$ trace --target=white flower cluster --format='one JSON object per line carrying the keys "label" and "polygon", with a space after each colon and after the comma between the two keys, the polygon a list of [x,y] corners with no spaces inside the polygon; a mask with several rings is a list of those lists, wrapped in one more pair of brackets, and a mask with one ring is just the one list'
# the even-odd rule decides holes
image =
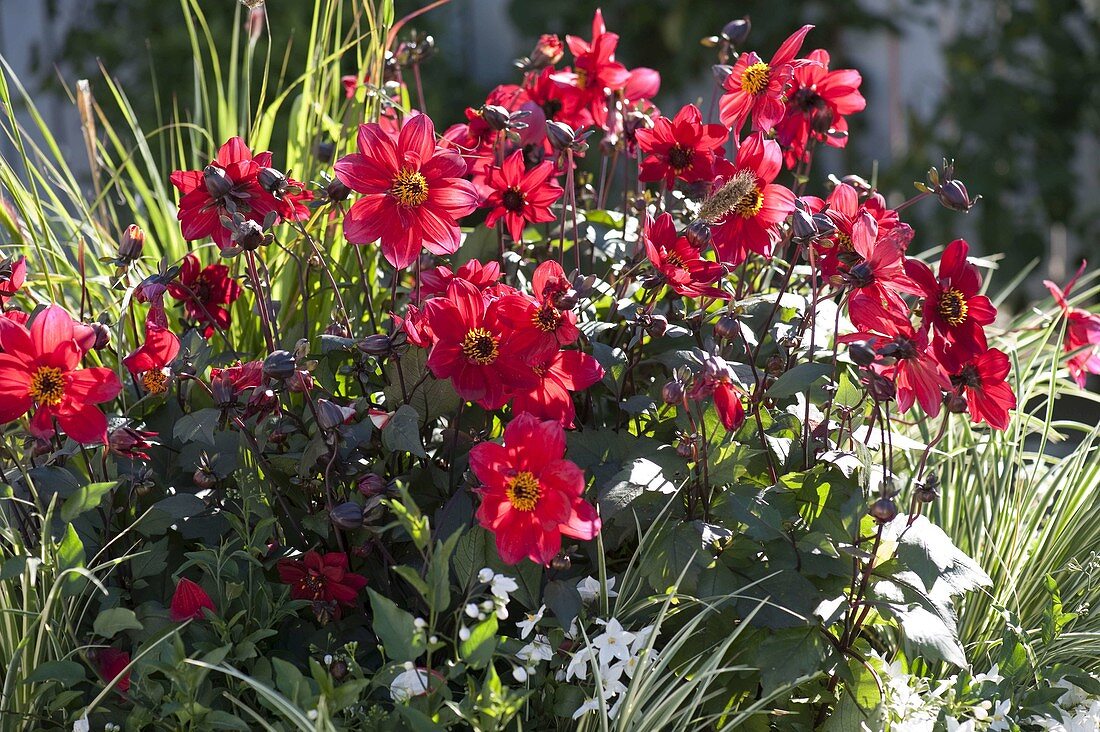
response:
{"label": "white flower cluster", "polygon": [[[933,687],[928,679],[907,674],[899,661],[885,666],[883,677],[887,713],[891,732],[935,732],[943,728],[948,732],[1006,732],[1012,728],[1011,699],[986,700],[974,694],[960,694],[959,677],[954,675],[940,681]],[[968,690],[977,691],[983,683],[999,684],[1003,679],[995,665],[987,674],[978,674],[969,680]],[[943,713],[944,725],[937,723]]]}
{"label": "white flower cluster", "polygon": [[598,669],[594,681],[600,684],[602,699],[600,694],[588,699],[575,711],[573,718],[577,719],[590,712],[600,710],[610,703],[607,713],[609,718],[614,719],[629,681],[642,663],[651,663],[657,659],[657,653],[648,647],[656,626],[648,626],[636,632],[627,631],[616,618],[595,621],[604,627],[603,632],[592,637],[589,643],[575,652],[561,677],[567,681],[572,679],[587,680],[591,669]]}
{"label": "white flower cluster", "polygon": [[1053,684],[1057,688],[1062,688],[1067,691],[1056,702],[1062,713],[1058,719],[1045,715],[1029,717],[1026,722],[1048,732],[1094,732],[1100,729],[1100,698],[1089,695],[1086,691],[1063,679]]}
{"label": "white flower cluster", "polygon": [[[471,602],[464,607],[464,614],[470,619],[479,622],[486,619],[489,613],[495,613],[499,620],[507,619],[509,615],[507,607],[510,599],[510,594],[518,589],[518,585],[514,578],[494,572],[491,568],[485,567],[478,572],[478,581],[488,586],[491,597],[487,598],[479,603]],[[471,629],[464,625],[459,629],[459,638],[463,641],[468,640],[471,634]]]}

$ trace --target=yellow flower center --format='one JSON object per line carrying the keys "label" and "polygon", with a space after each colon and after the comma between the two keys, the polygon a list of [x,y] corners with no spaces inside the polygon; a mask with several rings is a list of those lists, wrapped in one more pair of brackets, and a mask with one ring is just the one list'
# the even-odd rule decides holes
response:
{"label": "yellow flower center", "polygon": [[557,309],[552,306],[547,304],[539,308],[533,316],[533,322],[536,327],[543,332],[552,332],[561,324],[561,315]]}
{"label": "yellow flower center", "polygon": [[681,256],[676,251],[671,251],[666,254],[666,262],[680,269],[686,269],[685,264]]}
{"label": "yellow flower center", "polygon": [[48,406],[56,406],[61,403],[64,392],[64,379],[61,369],[53,367],[41,367],[32,375],[29,394],[39,405]]}
{"label": "yellow flower center", "polygon": [[469,361],[479,365],[487,365],[493,363],[499,355],[498,346],[498,340],[488,331],[482,328],[474,328],[467,332],[462,345],[462,352]]}
{"label": "yellow flower center", "polygon": [[838,233],[836,241],[838,250],[846,253],[854,251],[853,243],[849,235],[842,233]]}
{"label": "yellow flower center", "polygon": [[741,77],[741,87],[743,91],[753,95],[758,95],[764,92],[768,88],[770,76],[770,68],[768,64],[761,62],[757,62],[745,68]]}
{"label": "yellow flower center", "polygon": [[542,493],[541,486],[537,478],[531,473],[527,471],[521,471],[510,481],[506,490],[506,494],[513,507],[520,511],[529,512],[534,510]]}
{"label": "yellow flower center", "polygon": [[146,391],[151,394],[160,394],[167,391],[168,378],[162,369],[146,371],[142,376],[142,383]]}
{"label": "yellow flower center", "polygon": [[754,186],[752,190],[742,196],[740,200],[732,208],[744,218],[750,218],[756,216],[762,208],[764,201],[764,197],[762,192],[759,187]]}
{"label": "yellow flower center", "polygon": [[391,195],[396,198],[399,204],[406,207],[415,207],[421,205],[427,200],[429,190],[426,178],[418,171],[406,168],[400,171],[393,179],[390,191]]}
{"label": "yellow flower center", "polygon": [[966,299],[962,292],[956,288],[949,288],[941,293],[938,304],[938,312],[945,322],[954,327],[961,325],[967,319],[968,307]]}
{"label": "yellow flower center", "polygon": [[575,68],[577,86],[581,89],[586,89],[588,82],[588,71],[582,68]]}

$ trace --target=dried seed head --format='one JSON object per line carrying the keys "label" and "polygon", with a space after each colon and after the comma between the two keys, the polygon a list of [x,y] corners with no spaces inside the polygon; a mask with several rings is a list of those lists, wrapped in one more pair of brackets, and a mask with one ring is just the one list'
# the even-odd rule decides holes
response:
{"label": "dried seed head", "polygon": [[735,209],[749,196],[754,195],[756,191],[756,184],[754,175],[749,171],[739,171],[729,179],[703,202],[700,208],[700,219],[708,223],[716,222]]}

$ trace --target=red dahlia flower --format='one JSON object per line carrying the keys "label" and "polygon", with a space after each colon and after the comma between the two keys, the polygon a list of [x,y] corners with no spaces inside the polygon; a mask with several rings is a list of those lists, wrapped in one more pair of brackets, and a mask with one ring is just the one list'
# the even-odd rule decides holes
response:
{"label": "red dahlia flower", "polygon": [[113,400],[121,392],[121,383],[113,371],[104,367],[77,368],[86,351],[77,341],[74,322],[67,311],[52,304],[39,313],[31,324],[30,330],[8,318],[0,319],[0,424],[11,422],[33,410],[29,429],[35,437],[48,438],[55,433],[55,423],[72,439],[81,443],[107,442],[107,422],[104,413],[93,405]]}
{"label": "red dahlia flower", "polygon": [[182,195],[177,216],[182,225],[184,239],[195,240],[211,237],[221,250],[233,245],[231,231],[222,224],[221,217],[231,218],[234,212],[239,213],[246,219],[262,225],[269,214],[278,215],[285,205],[260,186],[257,177],[260,171],[271,165],[271,152],[263,152],[254,156],[240,137],[233,137],[220,148],[216,157],[204,170],[174,171],[169,178]]}
{"label": "red dahlia flower", "polygon": [[787,103],[785,115],[776,127],[776,137],[785,150],[785,161],[788,169],[807,159],[806,146],[811,138],[837,148],[844,148],[848,141],[846,116],[863,110],[867,103],[859,91],[862,79],[858,71],[849,69],[829,71],[830,56],[827,52],[819,49],[811,52],[806,59],[812,62],[793,68],[792,86],[786,93]]}
{"label": "red dahlia flower", "polygon": [[461,240],[458,219],[477,209],[479,197],[472,183],[461,178],[467,173],[466,164],[457,153],[436,145],[434,126],[426,115],[420,114],[409,119],[396,137],[388,134],[376,123],[360,125],[357,143],[359,152],[343,156],[334,167],[337,178],[352,190],[363,194],[344,217],[344,235],[352,244],[367,244],[380,239],[383,256],[397,269],[407,268],[416,261],[422,246],[437,254],[450,254],[458,249]]}
{"label": "red dahlia flower", "polygon": [[279,561],[277,568],[281,583],[290,585],[290,594],[293,599],[306,600],[325,605],[337,619],[341,611],[340,606],[353,607],[360,591],[367,585],[367,579],[361,575],[350,572],[347,556],[341,552],[330,552],[323,555],[316,551],[308,551],[299,559],[286,558]]}
{"label": "red dahlia flower", "polygon": [[701,208],[700,216],[710,222],[714,245],[721,261],[730,266],[737,266],[745,260],[750,251],[765,256],[770,256],[772,248],[780,239],[780,225],[795,209],[795,196],[788,188],[772,183],[782,168],[782,153],[777,143],[758,133],[745,138],[738,151],[732,174],[717,183],[714,191]]}
{"label": "red dahlia flower", "polygon": [[815,26],[805,25],[784,41],[769,63],[765,63],[755,52],[742,53],[722,85],[725,93],[719,101],[721,122],[736,132],[751,117],[753,130],[767,132],[783,118],[785,110],[785,92],[793,76],[793,63],[806,35]]}
{"label": "red dahlia flower", "polygon": [[460,266],[456,272],[443,265],[423,271],[420,276],[419,285],[421,289],[421,296],[429,297],[446,293],[447,285],[454,279],[465,280],[479,289],[484,290],[498,282],[501,276],[500,265],[496,260],[483,264],[474,258],[466,263]]}
{"label": "red dahlia flower", "polygon": [[638,178],[645,183],[663,179],[670,188],[676,179],[687,182],[708,181],[714,178],[714,158],[723,157],[723,148],[729,133],[722,125],[714,124],[702,125],[702,116],[696,105],[687,105],[680,110],[672,120],[662,117],[657,118],[652,129],[639,129],[636,133],[637,144],[648,156],[643,160]]}
{"label": "red dahlia flower", "polygon": [[94,649],[94,661],[98,672],[103,679],[108,682],[113,681],[116,677],[120,677],[114,688],[124,697],[129,690],[130,686],[130,672],[125,668],[132,662],[129,653],[111,647]]}
{"label": "red dahlia flower", "polygon": [[505,427],[503,445],[487,442],[474,446],[469,455],[471,469],[482,485],[477,489],[483,499],[476,515],[481,525],[494,534],[499,555],[504,562],[514,565],[525,557],[547,566],[559,552],[563,535],[589,541],[599,532],[601,523],[593,506],[583,499],[585,484],[584,472],[573,462],[563,459],[566,446],[564,430],[557,421],[542,421],[530,414],[520,414]]}
{"label": "red dahlia flower", "polygon": [[557,73],[555,78],[572,84],[582,92],[597,125],[603,125],[607,116],[607,93],[623,88],[629,79],[630,73],[622,64],[615,61],[614,56],[619,39],[617,34],[607,32],[600,11],[596,11],[593,22],[593,38],[590,42],[576,36],[567,35],[566,42],[574,58],[572,72]]}
{"label": "red dahlia flower", "polygon": [[1067,363],[1070,374],[1081,388],[1085,387],[1088,373],[1100,374],[1100,315],[1086,310],[1070,306],[1068,300],[1071,290],[1088,263],[1083,261],[1080,268],[1067,285],[1064,291],[1051,281],[1044,280],[1044,284],[1051,292],[1067,320],[1063,349],[1067,353],[1074,353]]}
{"label": "red dahlia flower", "polygon": [[202,619],[204,615],[203,610],[208,609],[211,613],[216,614],[217,610],[211,598],[200,585],[186,578],[180,578],[170,603],[169,618],[176,623],[192,619]]}
{"label": "red dahlia flower", "polygon": [[604,370],[595,358],[583,352],[574,350],[559,351],[540,364],[531,367],[539,379],[539,384],[527,392],[520,391],[515,394],[512,404],[513,414],[528,413],[538,418],[556,420],[565,428],[573,428],[576,414],[572,395],[588,388],[604,377]]}
{"label": "red dahlia flower", "polygon": [[564,123],[576,131],[595,124],[593,118],[586,106],[586,95],[574,85],[561,81],[552,68],[547,68],[537,75],[531,75],[525,83],[524,89],[530,101],[540,108],[546,121],[554,121]]}
{"label": "red dahlia flower", "polygon": [[500,316],[515,329],[516,349],[527,353],[536,360],[550,355],[561,347],[571,345],[580,336],[576,323],[576,314],[568,307],[562,306],[561,297],[572,287],[561,266],[553,260],[547,260],[538,266],[532,276],[534,299],[521,295],[501,298],[499,308]]}
{"label": "red dahlia flower", "polygon": [[683,236],[678,235],[671,215],[663,212],[655,222],[647,218],[642,237],[648,258],[660,275],[662,280],[678,294],[691,298],[705,296],[725,299],[729,297],[728,293],[712,285],[726,273],[723,264],[702,259],[699,251]]}
{"label": "red dahlia flower", "polygon": [[820,255],[815,263],[825,278],[847,271],[850,266],[862,260],[854,251],[852,236],[854,226],[862,213],[867,213],[878,223],[878,236],[884,236],[886,232],[900,223],[897,212],[886,207],[885,199],[878,192],[872,192],[862,202],[856,189],[847,183],[841,183],[834,188],[826,201],[810,197],[803,197],[805,201],[815,203],[811,207],[814,213],[824,211],[835,226],[835,231],[827,237],[815,241],[814,245]]}
{"label": "red dahlia flower", "polygon": [[901,297],[901,293],[919,294],[919,290],[906,275],[904,257],[906,248],[913,235],[911,227],[902,223],[880,235],[877,222],[869,213],[863,212],[852,228],[852,252],[862,260],[849,268],[844,278],[851,288],[848,301],[849,315],[854,325],[860,329],[882,328],[882,322],[893,318],[907,321],[908,307]]}
{"label": "red dahlia flower", "polygon": [[1009,422],[1008,410],[1016,408],[1016,397],[1006,380],[1010,370],[1009,357],[998,349],[989,349],[973,358],[951,375],[951,382],[959,392],[965,394],[968,410],[974,423],[985,421],[994,429],[1005,430]]}
{"label": "red dahlia flower", "polygon": [[214,263],[202,268],[197,256],[190,252],[183,260],[177,280],[169,284],[167,291],[172,297],[183,302],[187,316],[203,327],[203,336],[209,338],[216,328],[226,330],[230,325],[230,315],[228,307],[240,297],[242,289],[239,283],[229,275],[229,269],[225,264]]}
{"label": "red dahlia flower", "polygon": [[950,243],[942,254],[937,275],[922,260],[906,259],[904,267],[907,274],[924,298],[922,313],[923,320],[948,343],[956,359],[963,361],[984,351],[987,343],[983,327],[994,321],[997,312],[988,297],[980,294],[981,282],[977,267],[967,261],[968,243],[960,239]]}
{"label": "red dahlia flower", "polygon": [[169,365],[174,361],[180,350],[181,345],[178,337],[168,329],[162,308],[152,307],[146,319],[146,340],[136,351],[122,360],[124,364],[136,380],[140,380],[146,392],[150,394],[161,394],[167,391],[171,372]]}
{"label": "red dahlia flower", "polygon": [[549,207],[562,196],[563,190],[554,177],[555,167],[552,161],[544,161],[526,171],[523,150],[516,150],[505,161],[501,167],[490,167],[487,178],[487,184],[493,191],[483,205],[492,209],[485,222],[490,228],[502,219],[509,234],[515,242],[521,241],[525,223],[543,223],[556,220]]}
{"label": "red dahlia flower", "polygon": [[[447,297],[431,299],[425,307],[435,341],[426,364],[437,379],[450,378],[456,391],[464,400],[476,402],[487,409],[498,409],[508,400],[508,389],[529,389],[537,383],[528,363],[531,354],[519,348],[518,329],[507,323],[500,315],[501,307],[507,307],[511,299],[521,296],[510,295],[486,305],[484,296],[472,285],[462,280],[453,280],[448,286]],[[534,329],[530,323],[526,328]]]}
{"label": "red dahlia flower", "polygon": [[[886,355],[893,359],[893,363],[874,366],[882,375],[893,380],[896,390],[896,399],[899,413],[907,412],[917,401],[928,416],[934,417],[939,414],[942,404],[942,392],[951,390],[950,379],[930,348],[927,328],[915,330],[909,322],[896,315],[880,321],[880,328],[888,333],[888,339],[876,338],[879,343],[886,343]],[[883,353],[881,344],[879,352]]]}

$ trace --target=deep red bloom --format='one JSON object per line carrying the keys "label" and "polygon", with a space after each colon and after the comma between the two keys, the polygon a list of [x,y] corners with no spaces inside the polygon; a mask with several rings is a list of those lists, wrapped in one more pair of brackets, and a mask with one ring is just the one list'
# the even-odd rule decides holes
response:
{"label": "deep red bloom", "polygon": [[729,380],[722,380],[715,385],[713,396],[716,410],[723,425],[729,431],[737,431],[743,426],[746,420],[746,414],[738,391]]}
{"label": "deep red bloom", "polygon": [[583,471],[573,462],[563,459],[566,446],[564,430],[556,420],[542,421],[530,414],[519,414],[506,426],[503,437],[503,445],[487,442],[474,446],[469,455],[471,469],[481,484],[479,490],[482,502],[476,514],[481,526],[494,533],[499,554],[504,563],[515,564],[525,557],[547,566],[560,551],[562,535],[589,541],[599,532],[601,523],[593,506],[584,500],[585,477]]}
{"label": "deep red bloom", "polygon": [[1063,290],[1051,281],[1044,280],[1044,284],[1051,292],[1067,320],[1063,348],[1066,353],[1075,353],[1066,363],[1070,373],[1080,388],[1085,388],[1088,373],[1100,374],[1100,315],[1083,309],[1070,306],[1068,300],[1071,291],[1077,280],[1085,269],[1087,262],[1082,262],[1078,271]]}
{"label": "deep red bloom", "polygon": [[765,63],[755,52],[742,52],[723,84],[724,93],[719,102],[721,122],[732,130],[737,131],[751,117],[753,130],[767,132],[783,118],[785,109],[784,94],[793,76],[793,63],[806,35],[814,26],[806,24],[783,42],[769,63]]}
{"label": "deep red bloom", "polygon": [[603,126],[607,116],[607,93],[624,88],[631,74],[622,64],[615,61],[614,56],[619,39],[617,34],[606,32],[601,12],[597,9],[593,22],[593,36],[590,42],[576,36],[567,35],[566,42],[574,58],[572,72],[561,72],[555,75],[556,79],[570,83],[582,92],[596,124]]}
{"label": "deep red bloom", "polygon": [[908,321],[895,314],[879,322],[879,333],[885,332],[887,337],[872,337],[880,349],[885,345],[893,362],[885,365],[877,364],[873,367],[884,376],[893,380],[896,390],[897,407],[900,413],[907,412],[915,402],[919,403],[926,414],[933,417],[939,414],[943,401],[942,392],[951,390],[951,382],[945,370],[930,348],[927,328],[916,331]]}
{"label": "deep red bloom", "polygon": [[556,261],[546,260],[538,266],[532,276],[534,299],[521,295],[500,298],[498,309],[501,318],[514,328],[514,348],[528,354],[535,363],[548,357],[561,347],[571,345],[580,336],[576,323],[576,314],[568,307],[562,306],[561,297],[572,287],[562,268]]}
{"label": "deep red bloom", "polygon": [[121,392],[121,383],[113,370],[103,367],[77,368],[86,351],[77,341],[74,323],[69,313],[59,306],[50,305],[36,316],[28,329],[8,318],[0,319],[0,424],[11,422],[33,410],[30,425],[30,432],[38,437],[49,437],[55,433],[54,422],[72,439],[81,443],[107,442],[107,421],[102,411],[94,406],[113,399]]}
{"label": "deep red bloom", "polygon": [[170,604],[169,616],[172,621],[177,622],[193,619],[202,619],[204,615],[203,610],[208,609],[211,613],[216,614],[217,610],[211,598],[200,585],[184,577],[178,582]]}
{"label": "deep red bloom", "polygon": [[435,341],[426,363],[436,378],[451,380],[456,391],[464,400],[476,402],[487,409],[498,409],[507,401],[510,389],[529,389],[536,381],[527,361],[533,355],[518,347],[517,328],[506,322],[500,315],[500,310],[519,295],[510,295],[487,304],[483,295],[476,287],[462,280],[454,280],[448,285],[447,296],[430,300],[425,307]]}
{"label": "deep red bloom", "polygon": [[240,284],[230,276],[228,266],[216,262],[203,268],[197,256],[190,252],[182,262],[177,280],[169,284],[167,291],[174,298],[183,302],[187,316],[204,327],[202,333],[207,339],[214,333],[215,327],[222,330],[228,329],[230,324],[229,306],[239,298],[242,292]]}
{"label": "deep red bloom", "polygon": [[971,359],[952,374],[951,381],[958,391],[965,394],[968,410],[974,423],[985,421],[994,429],[1005,430],[1009,422],[1008,410],[1016,408],[1016,397],[1006,380],[1010,370],[1010,361],[1006,354],[997,349],[989,349]]}
{"label": "deep red bloom", "polygon": [[848,141],[846,116],[863,110],[867,103],[859,91],[862,79],[859,71],[848,69],[829,71],[830,56],[826,51],[818,49],[811,52],[806,59],[813,63],[796,66],[793,70],[792,84],[786,93],[787,103],[784,117],[776,126],[777,141],[784,147],[786,167],[791,168],[807,159],[806,146],[811,138],[837,148],[844,148]]}
{"label": "deep red bloom", "polygon": [[161,307],[155,306],[151,308],[146,320],[146,340],[137,350],[122,360],[124,364],[136,380],[140,380],[146,391],[151,394],[161,394],[167,392],[170,373],[169,366],[179,353],[181,345],[179,339],[168,327]]}
{"label": "deep red bloom", "polygon": [[988,297],[980,294],[981,280],[977,268],[967,260],[968,244],[960,239],[950,243],[942,254],[937,275],[922,261],[913,258],[905,260],[905,272],[916,285],[924,299],[922,313],[923,321],[931,326],[949,345],[956,359],[965,361],[985,350],[987,342],[983,327],[994,321],[997,312]]}
{"label": "deep red bloom", "polygon": [[25,282],[27,269],[25,255],[13,258],[6,258],[0,259],[0,307],[6,306],[9,301],[21,288]]}
{"label": "deep red bloom", "polygon": [[722,262],[731,266],[737,266],[746,259],[749,251],[769,257],[773,247],[780,239],[780,225],[795,209],[795,196],[788,188],[772,183],[782,168],[782,153],[777,143],[758,133],[747,137],[739,148],[732,173],[718,182],[710,199],[704,203],[702,213],[710,220],[714,245]]}
{"label": "deep red bloom", "polygon": [[848,300],[849,314],[854,325],[860,329],[882,329],[881,322],[895,316],[907,321],[908,307],[901,297],[902,293],[920,294],[919,290],[905,273],[905,250],[913,235],[911,227],[902,223],[888,230],[880,237],[877,221],[868,213],[862,211],[852,229],[852,245],[854,254],[862,260],[849,268],[845,279],[851,289]]}
{"label": "deep red bloom", "polygon": [[540,163],[529,170],[525,169],[523,150],[516,150],[506,159],[501,167],[490,167],[487,178],[487,184],[493,191],[483,205],[491,209],[485,223],[490,228],[503,218],[506,229],[513,240],[520,241],[526,223],[543,223],[556,220],[549,207],[562,196],[563,190],[554,177],[555,165],[550,160]]}
{"label": "deep red bloom", "polygon": [[541,110],[545,121],[557,121],[568,125],[576,131],[595,124],[592,115],[587,106],[587,95],[571,83],[563,82],[553,68],[546,68],[540,74],[529,76],[524,86],[528,99]]}
{"label": "deep red bloom", "polygon": [[410,117],[397,137],[387,133],[376,123],[360,125],[357,142],[358,152],[343,156],[334,167],[337,178],[352,190],[364,194],[351,206],[344,219],[344,235],[352,244],[367,244],[380,239],[382,252],[388,262],[398,269],[407,268],[416,261],[423,245],[434,254],[451,254],[459,248],[460,232],[457,220],[477,208],[479,197],[472,183],[461,178],[467,173],[466,164],[456,152],[437,146],[433,124],[425,114]]}
{"label": "deep red bloom", "polygon": [[130,671],[123,672],[131,661],[129,653],[111,647],[95,649],[94,661],[98,672],[103,679],[108,682],[123,674],[114,687],[124,697],[130,688]]}
{"label": "deep red bloom", "polygon": [[841,183],[834,188],[825,202],[810,196],[805,198],[814,213],[823,211],[833,223],[835,230],[829,236],[816,240],[814,244],[818,257],[815,263],[825,279],[839,273],[846,273],[851,266],[863,260],[854,250],[852,239],[854,226],[861,214],[866,213],[873,217],[878,226],[878,236],[884,236],[887,231],[900,223],[897,212],[887,207],[884,198],[878,192],[872,192],[862,202],[856,189],[847,183]]}
{"label": "deep red bloom", "polygon": [[556,420],[565,428],[573,428],[576,414],[572,395],[588,388],[604,377],[604,370],[595,358],[583,352],[574,350],[563,350],[556,353],[548,359],[532,367],[540,383],[529,391],[518,391],[513,398],[512,407],[514,413],[529,413],[539,418]]}
{"label": "deep red bloom", "polygon": [[146,451],[157,443],[151,442],[158,436],[157,432],[135,429],[128,426],[114,428],[110,433],[108,439],[108,448],[113,455],[133,460],[150,460],[150,456]]}
{"label": "deep red bloom", "polygon": [[290,585],[290,594],[293,599],[306,600],[326,605],[336,618],[340,616],[340,606],[353,607],[361,590],[367,585],[367,579],[361,575],[350,572],[347,555],[341,552],[331,552],[323,554],[310,550],[298,559],[285,558],[279,561],[277,568],[281,583]]}
{"label": "deep red bloom", "polygon": [[720,124],[702,124],[702,114],[695,105],[687,105],[680,110],[672,120],[664,117],[657,118],[652,129],[639,129],[636,133],[637,144],[647,156],[642,163],[639,175],[640,181],[649,182],[664,179],[668,186],[672,186],[676,178],[686,182],[708,181],[714,178],[714,158],[723,156],[723,147],[728,137],[728,131]]}
{"label": "deep red bloom", "polygon": [[420,276],[421,297],[429,297],[445,293],[448,285],[453,279],[462,279],[482,290],[486,289],[499,281],[501,275],[500,266],[496,260],[483,264],[478,260],[472,259],[454,271],[443,265],[423,271]]}
{"label": "deep red bloom", "polygon": [[263,189],[257,181],[258,172],[271,165],[271,152],[264,152],[253,156],[249,148],[240,137],[233,137],[220,148],[216,157],[204,170],[174,171],[169,178],[182,195],[177,216],[182,225],[184,239],[193,240],[211,237],[221,250],[232,246],[232,232],[222,224],[221,217],[231,217],[235,210],[247,219],[262,224],[269,213],[281,214],[287,210],[285,204]]}
{"label": "deep red bloom", "polygon": [[699,251],[684,237],[677,234],[672,216],[663,212],[655,222],[647,217],[642,237],[648,258],[660,275],[665,283],[677,293],[686,297],[697,297],[706,296],[726,299],[730,294],[712,285],[725,274],[725,268],[722,264],[703,259]]}

